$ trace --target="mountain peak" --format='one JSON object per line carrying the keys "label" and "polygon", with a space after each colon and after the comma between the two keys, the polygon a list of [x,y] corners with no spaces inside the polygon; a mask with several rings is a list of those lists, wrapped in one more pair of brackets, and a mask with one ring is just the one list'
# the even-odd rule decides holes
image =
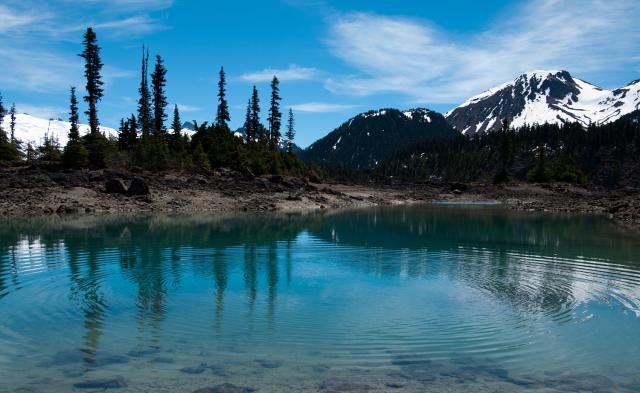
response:
{"label": "mountain peak", "polygon": [[445,115],[447,119],[456,129],[464,134],[472,134],[490,132],[500,129],[500,120],[504,118],[510,119],[513,127],[520,127],[524,125],[550,123],[557,124],[577,122],[586,126],[593,123],[600,124],[616,120],[623,115],[637,109],[640,102],[640,84],[635,81],[621,89],[609,91],[572,76],[567,70],[533,70],[519,76],[514,80],[495,87],[471,98]]}
{"label": "mountain peak", "polygon": [[302,155],[306,160],[329,166],[345,167],[355,169],[370,169],[375,167],[390,154],[413,143],[434,138],[449,138],[455,136],[455,132],[441,114],[425,108],[415,108],[403,111],[392,108],[383,108],[358,114],[347,121],[324,137],[313,143]]}

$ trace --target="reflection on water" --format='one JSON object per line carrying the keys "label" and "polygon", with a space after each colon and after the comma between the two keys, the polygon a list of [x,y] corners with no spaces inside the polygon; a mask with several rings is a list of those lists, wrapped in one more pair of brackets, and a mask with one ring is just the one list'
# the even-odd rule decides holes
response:
{"label": "reflection on water", "polygon": [[547,389],[559,391],[635,391],[639,386],[637,361],[640,356],[640,240],[598,217],[522,214],[491,207],[440,206],[436,207],[400,207],[302,215],[244,216],[171,216],[54,218],[0,223],[0,376],[9,391],[63,391],[110,387],[133,391],[153,388],[186,391],[223,383],[250,384],[264,391],[396,390],[423,391],[425,386],[500,391]]}

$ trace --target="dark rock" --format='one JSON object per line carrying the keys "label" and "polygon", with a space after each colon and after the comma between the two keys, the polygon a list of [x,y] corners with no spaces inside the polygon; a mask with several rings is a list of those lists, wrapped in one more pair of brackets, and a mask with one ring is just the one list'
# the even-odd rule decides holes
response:
{"label": "dark rock", "polygon": [[63,375],[68,378],[78,378],[84,376],[84,375],[87,370],[83,369],[77,369],[73,369],[63,370]]}
{"label": "dark rock", "polygon": [[119,355],[112,355],[107,354],[103,355],[99,355],[93,360],[88,360],[86,361],[92,365],[90,366],[96,367],[100,367],[115,364],[121,364],[128,363],[129,359],[125,356]]}
{"label": "dark rock", "polygon": [[200,374],[204,372],[207,366],[207,365],[204,363],[194,367],[185,367],[180,370],[182,372],[188,374]]}
{"label": "dark rock", "polygon": [[124,388],[128,386],[126,381],[122,376],[117,376],[113,378],[101,379],[90,380],[83,382],[77,383],[73,385],[75,388],[86,389],[107,389]]}
{"label": "dark rock", "polygon": [[282,176],[278,175],[272,175],[269,179],[270,182],[273,183],[281,183],[285,180],[284,179]]}
{"label": "dark rock", "polygon": [[52,360],[40,364],[41,366],[58,365],[65,365],[77,363],[82,363],[84,356],[80,351],[60,351],[53,355]]}
{"label": "dark rock", "polygon": [[137,177],[132,180],[127,193],[130,195],[148,195],[150,191],[149,188],[148,184],[142,179],[138,177]]}
{"label": "dark rock", "polygon": [[407,384],[396,382],[388,382],[384,384],[386,385],[386,386],[391,388],[398,389],[404,388],[406,385]]}
{"label": "dark rock", "polygon": [[61,215],[68,214],[77,214],[80,212],[80,208],[76,206],[64,205],[65,204],[61,205],[60,205],[56,211],[56,213]]}
{"label": "dark rock", "polygon": [[217,376],[223,376],[221,377],[228,376],[224,367],[219,365],[212,365],[207,367],[213,372],[211,373]]}
{"label": "dark rock", "polygon": [[308,177],[309,182],[318,184],[321,183],[321,179],[320,178],[316,172],[312,170],[309,174]]}
{"label": "dark rock", "polygon": [[250,387],[237,386],[230,383],[223,383],[225,384],[216,385],[212,387],[208,387],[199,389],[192,393],[252,393],[258,390]]}
{"label": "dark rock", "polygon": [[155,364],[170,364],[174,363],[174,359],[169,357],[157,357],[152,359],[148,362]]}
{"label": "dark rock", "polygon": [[105,192],[111,194],[124,194],[128,191],[127,190],[122,180],[118,179],[109,179],[105,184]]}

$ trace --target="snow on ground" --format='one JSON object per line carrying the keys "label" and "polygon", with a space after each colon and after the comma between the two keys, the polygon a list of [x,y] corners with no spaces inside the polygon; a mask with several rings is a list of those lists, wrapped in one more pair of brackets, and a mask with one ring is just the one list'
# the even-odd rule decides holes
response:
{"label": "snow on ground", "polygon": [[[25,143],[31,143],[34,145],[39,145],[43,142],[45,135],[56,138],[61,146],[67,145],[70,122],[54,119],[48,119],[40,118],[26,114],[16,114],[15,138]],[[107,127],[100,126],[100,130],[108,137],[117,137],[118,133],[115,129]],[[10,134],[10,115],[5,115],[2,126],[9,137]],[[85,124],[79,124],[79,129],[82,136],[89,132],[89,126]]]}
{"label": "snow on ground", "polygon": [[[46,134],[57,139],[61,147],[65,146],[68,140],[68,134],[70,127],[70,122],[54,119],[48,119],[40,118],[22,113],[24,114],[16,114],[15,138],[25,144],[30,143],[35,146],[41,145]],[[108,138],[118,138],[118,130],[108,127],[100,126],[100,131],[104,133]],[[6,115],[2,123],[3,130],[10,136],[10,115]],[[89,131],[89,126],[86,124],[78,124],[81,135],[86,135]],[[186,128],[181,131],[183,135],[192,136],[194,131]],[[173,129],[169,129],[166,133],[173,133]]]}

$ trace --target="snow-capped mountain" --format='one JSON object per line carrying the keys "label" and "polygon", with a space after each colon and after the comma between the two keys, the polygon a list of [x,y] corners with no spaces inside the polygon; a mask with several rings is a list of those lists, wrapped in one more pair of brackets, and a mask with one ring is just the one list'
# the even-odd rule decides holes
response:
{"label": "snow-capped mountain", "polygon": [[413,143],[434,138],[445,138],[457,135],[441,114],[424,108],[418,108],[404,111],[400,111],[396,109],[383,109],[362,113],[350,119],[324,137],[315,142],[300,154],[304,159],[325,165],[342,167],[354,169],[366,169],[376,167],[380,161],[396,151]]}
{"label": "snow-capped mountain", "polygon": [[[40,118],[26,114],[16,114],[15,138],[21,141],[25,144],[30,142],[34,145],[40,145],[43,141],[45,135],[56,138],[61,146],[66,145],[68,138],[68,134],[70,127],[70,122],[52,119],[52,120]],[[108,137],[117,137],[118,133],[116,129],[100,126],[100,130]],[[2,127],[9,137],[10,133],[10,115],[6,115],[3,120]],[[89,126],[85,124],[79,124],[80,135],[86,135],[89,131]]]}
{"label": "snow-capped mountain", "polygon": [[568,71],[538,71],[527,72],[512,81],[493,88],[468,100],[444,115],[453,127],[464,134],[471,134],[495,131],[500,128],[501,119],[508,118],[514,128],[529,124],[578,122],[584,125],[609,123],[628,113],[640,108],[640,80],[634,81],[623,87],[613,90],[606,90],[574,77]]}

